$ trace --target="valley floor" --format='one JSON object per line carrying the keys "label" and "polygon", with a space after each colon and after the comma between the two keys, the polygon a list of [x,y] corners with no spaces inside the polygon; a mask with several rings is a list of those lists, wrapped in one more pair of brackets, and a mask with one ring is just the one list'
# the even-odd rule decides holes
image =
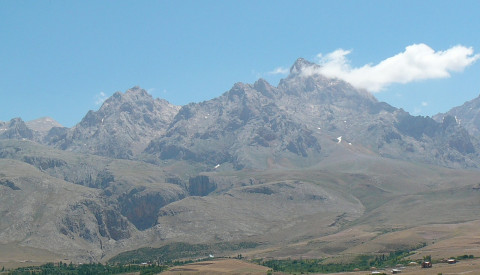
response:
{"label": "valley floor", "polygon": [[[420,266],[408,267],[402,270],[401,274],[416,275],[423,275],[440,274],[444,275],[463,274],[477,275],[480,274],[480,259],[475,259],[473,260],[467,260],[459,262],[455,264],[451,264],[443,263],[435,264],[430,268],[421,268]],[[332,273],[332,275],[353,275],[360,274],[364,275],[367,274],[371,274],[371,272],[363,271],[357,272],[350,272],[336,273]],[[392,274],[391,268],[383,270],[378,270],[387,274]]]}
{"label": "valley floor", "polygon": [[[160,273],[163,274],[175,275],[184,274],[237,274],[241,275],[252,274],[267,274],[269,268],[238,260],[228,259],[217,259],[219,260],[201,262],[175,267],[166,272]],[[424,269],[419,266],[412,266],[404,268],[400,274],[418,275],[443,274],[469,274],[473,275],[480,274],[480,259],[475,259],[473,260],[467,260],[451,264],[444,263],[434,264],[432,268]],[[360,271],[356,272],[329,273],[333,275],[343,275],[370,274],[373,272],[367,271]],[[391,274],[391,268],[377,271],[382,272],[386,274]],[[280,272],[275,272],[272,274],[287,274]]]}

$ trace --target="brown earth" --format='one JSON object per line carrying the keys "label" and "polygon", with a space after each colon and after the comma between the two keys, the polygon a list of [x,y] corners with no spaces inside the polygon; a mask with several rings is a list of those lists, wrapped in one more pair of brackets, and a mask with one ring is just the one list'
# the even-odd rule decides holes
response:
{"label": "brown earth", "polygon": [[57,262],[61,261],[65,262],[69,262],[69,259],[65,259],[60,256],[46,250],[40,249],[35,249],[28,247],[20,246],[13,244],[0,244],[0,270],[3,266],[6,269],[13,269],[21,267],[34,266],[38,266],[46,263],[47,262]]}

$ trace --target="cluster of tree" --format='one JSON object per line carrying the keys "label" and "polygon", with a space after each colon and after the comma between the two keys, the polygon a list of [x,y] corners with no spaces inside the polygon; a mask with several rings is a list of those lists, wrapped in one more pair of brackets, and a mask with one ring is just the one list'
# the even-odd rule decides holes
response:
{"label": "cluster of tree", "polygon": [[8,272],[7,274],[12,275],[48,274],[84,275],[105,274],[118,274],[130,272],[140,272],[141,275],[147,275],[160,273],[168,268],[167,266],[154,264],[144,265],[123,265],[119,264],[115,265],[104,265],[99,263],[95,264],[86,264],[76,265],[72,263],[68,264],[60,262],[59,264],[50,263],[40,266],[19,268]]}
{"label": "cluster of tree", "polygon": [[277,271],[289,273],[331,273],[343,271],[353,271],[358,266],[352,263],[344,264],[337,264],[333,263],[323,264],[321,259],[305,259],[301,260],[271,260],[259,262],[261,264],[270,268],[274,271]]}
{"label": "cluster of tree", "polygon": [[405,257],[411,255],[410,250],[399,250],[388,254],[374,255],[361,255],[356,257],[352,262],[346,263],[324,263],[322,259],[298,259],[276,260],[256,260],[256,263],[269,267],[274,271],[277,271],[291,273],[329,273],[353,271],[357,269],[362,270],[368,270],[372,267],[382,268],[385,267],[394,266],[397,264],[407,264],[409,260],[405,260]]}
{"label": "cluster of tree", "polygon": [[219,253],[225,251],[234,251],[253,248],[258,246],[260,243],[248,242],[241,242],[235,243],[225,242],[210,244],[191,244],[178,242],[180,243],[171,243],[158,248],[147,247],[125,252],[118,255],[109,260],[110,262],[115,263],[127,264],[130,263],[155,262],[166,264],[169,264],[178,259],[189,259],[207,257],[211,254]]}
{"label": "cluster of tree", "polygon": [[465,255],[467,254],[455,257],[450,257],[453,259],[462,260],[469,259],[473,259],[474,257],[474,255]]}

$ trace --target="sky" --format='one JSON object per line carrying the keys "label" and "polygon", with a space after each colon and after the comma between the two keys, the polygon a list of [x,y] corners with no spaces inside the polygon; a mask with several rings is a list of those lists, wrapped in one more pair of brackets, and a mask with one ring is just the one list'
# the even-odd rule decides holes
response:
{"label": "sky", "polygon": [[176,105],[205,101],[219,96],[230,89],[236,82],[253,83],[261,77],[276,86],[281,78],[285,78],[296,59],[301,57],[321,65],[321,70],[308,70],[306,74],[318,73],[343,79],[355,86],[372,92],[376,98],[416,115],[430,116],[446,111],[480,95],[480,15],[480,1],[277,1],[203,1],[152,1],[132,0],[100,1],[46,0],[42,1],[0,0],[0,121],[7,121],[18,116],[27,121],[46,116],[52,117],[66,127],[72,127],[82,119],[89,110],[98,110],[105,99],[118,91],[123,92],[135,86],[144,87],[154,98],[163,98]]}

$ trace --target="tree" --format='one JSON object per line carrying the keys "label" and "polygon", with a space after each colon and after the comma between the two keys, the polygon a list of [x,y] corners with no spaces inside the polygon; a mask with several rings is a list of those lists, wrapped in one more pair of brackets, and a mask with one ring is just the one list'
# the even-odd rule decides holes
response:
{"label": "tree", "polygon": [[431,256],[432,255],[427,255],[423,257],[424,262],[431,262],[432,261]]}

